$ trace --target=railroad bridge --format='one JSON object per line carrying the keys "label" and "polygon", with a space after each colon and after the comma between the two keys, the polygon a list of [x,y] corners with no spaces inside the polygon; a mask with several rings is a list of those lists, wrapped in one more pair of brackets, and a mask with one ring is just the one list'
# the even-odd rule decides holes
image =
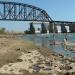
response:
{"label": "railroad bridge", "polygon": [[0,20],[4,20],[3,21],[5,20],[10,21],[8,20],[15,21],[30,21],[43,22],[44,23],[45,22],[49,22],[49,27],[51,30],[51,32],[56,32],[57,31],[56,26],[61,26],[64,31],[64,26],[69,26],[70,27],[70,31],[73,32],[75,32],[75,22],[60,21],[53,21],[46,11],[38,7],[31,5],[20,3],[12,2],[8,2],[0,1]]}

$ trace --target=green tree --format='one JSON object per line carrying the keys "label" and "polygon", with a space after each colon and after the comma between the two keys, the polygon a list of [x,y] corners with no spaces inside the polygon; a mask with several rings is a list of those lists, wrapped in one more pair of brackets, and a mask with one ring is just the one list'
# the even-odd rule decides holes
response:
{"label": "green tree", "polygon": [[0,30],[0,34],[4,34],[6,29],[5,28],[1,28]]}

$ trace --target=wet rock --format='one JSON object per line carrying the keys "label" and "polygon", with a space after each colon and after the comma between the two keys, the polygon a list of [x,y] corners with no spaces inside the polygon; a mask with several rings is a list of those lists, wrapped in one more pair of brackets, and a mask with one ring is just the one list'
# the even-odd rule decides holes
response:
{"label": "wet rock", "polygon": [[69,56],[69,54],[66,55]]}
{"label": "wet rock", "polygon": [[75,51],[72,51],[72,53],[75,53]]}
{"label": "wet rock", "polygon": [[48,36],[44,37],[47,38],[48,38]]}
{"label": "wet rock", "polygon": [[73,49],[72,48],[68,48],[68,50],[73,51]]}
{"label": "wet rock", "polygon": [[65,57],[61,54],[57,55],[62,58],[63,58]]}

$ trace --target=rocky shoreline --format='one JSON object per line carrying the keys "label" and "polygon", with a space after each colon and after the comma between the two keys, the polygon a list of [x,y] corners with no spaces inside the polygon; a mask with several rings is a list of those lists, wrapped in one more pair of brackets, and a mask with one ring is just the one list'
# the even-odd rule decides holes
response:
{"label": "rocky shoreline", "polygon": [[16,36],[12,35],[14,36],[8,35],[0,35],[0,75],[75,75],[75,58],[66,58],[66,57],[59,54],[57,54],[53,52],[51,51],[53,50],[49,50],[46,48],[38,47],[33,44],[32,42],[25,40],[25,41],[21,39],[16,38]]}

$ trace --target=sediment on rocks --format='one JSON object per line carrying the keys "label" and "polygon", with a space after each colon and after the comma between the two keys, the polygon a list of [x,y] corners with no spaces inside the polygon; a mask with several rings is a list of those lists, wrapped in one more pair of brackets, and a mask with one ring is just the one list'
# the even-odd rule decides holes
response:
{"label": "sediment on rocks", "polygon": [[3,36],[0,35],[1,36],[0,41],[0,75],[13,75],[11,74],[15,75],[17,74],[22,75],[26,75],[24,74],[29,75],[50,75],[48,74],[53,75],[60,75],[58,74],[63,75],[63,74],[65,75],[69,73],[67,72],[73,73],[71,74],[75,74],[75,66],[74,62],[71,61],[74,59],[69,59],[63,58],[65,57],[59,54],[57,54],[46,48],[39,47],[35,46],[32,42],[25,40],[19,39],[16,37],[9,35],[10,36],[5,35],[7,36],[3,35],[5,36],[1,35]]}

